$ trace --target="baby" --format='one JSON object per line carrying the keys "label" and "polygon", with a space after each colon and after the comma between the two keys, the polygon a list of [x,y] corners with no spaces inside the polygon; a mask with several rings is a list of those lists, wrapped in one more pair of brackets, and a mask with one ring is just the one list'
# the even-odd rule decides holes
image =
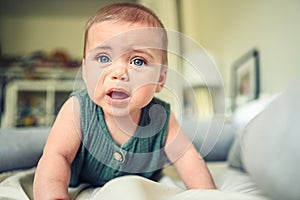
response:
{"label": "baby", "polygon": [[102,186],[110,180],[116,177],[128,175],[136,175],[145,177],[152,180],[158,180],[163,167],[169,162],[173,164],[188,189],[214,189],[215,185],[203,159],[183,132],[170,109],[170,105],[155,97],[154,94],[160,92],[165,84],[167,73],[167,36],[166,31],[162,23],[154,13],[141,5],[128,3],[117,3],[105,7],[99,10],[93,18],[88,22],[85,34],[84,54],[82,64],[82,75],[86,88],[72,93],[70,97],[63,105],[53,125],[42,156],[37,167],[34,182],[34,193],[35,199],[68,199],[68,188],[84,182],[96,187]]}

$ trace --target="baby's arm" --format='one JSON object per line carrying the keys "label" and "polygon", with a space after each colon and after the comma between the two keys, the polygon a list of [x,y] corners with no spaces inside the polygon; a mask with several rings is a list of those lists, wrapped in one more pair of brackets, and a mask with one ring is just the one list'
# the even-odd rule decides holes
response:
{"label": "baby's arm", "polygon": [[178,123],[173,114],[171,114],[170,118],[168,135],[166,143],[166,152],[169,158],[172,162],[183,181],[188,189],[214,189],[216,188],[213,180],[204,160],[201,156],[197,151],[192,143],[186,136],[180,127]]}
{"label": "baby's arm", "polygon": [[79,119],[79,109],[78,102],[73,96],[65,103],[60,111],[52,128],[49,136],[45,146],[43,154],[38,164],[35,175],[34,182],[34,198],[39,200],[44,199],[68,199],[68,188],[70,176],[70,165],[73,160],[80,145],[81,141],[78,132],[80,124]]}

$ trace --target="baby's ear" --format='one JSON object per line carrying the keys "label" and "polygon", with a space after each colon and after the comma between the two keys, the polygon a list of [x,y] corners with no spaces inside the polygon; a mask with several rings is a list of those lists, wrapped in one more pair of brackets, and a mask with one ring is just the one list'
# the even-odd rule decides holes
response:
{"label": "baby's ear", "polygon": [[159,93],[162,89],[164,86],[166,82],[167,74],[167,67],[163,66],[161,71],[160,75],[156,89],[155,93],[156,92]]}

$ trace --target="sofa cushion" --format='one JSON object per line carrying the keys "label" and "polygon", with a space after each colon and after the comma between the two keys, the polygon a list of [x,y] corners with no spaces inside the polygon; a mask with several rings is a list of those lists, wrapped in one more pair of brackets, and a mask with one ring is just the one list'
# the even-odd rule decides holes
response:
{"label": "sofa cushion", "polygon": [[221,118],[214,118],[216,119],[206,121],[198,119],[186,119],[182,120],[181,125],[182,128],[186,134],[193,143],[198,152],[203,156],[206,161],[225,161],[231,145],[234,137],[234,131],[231,123],[224,123],[224,120]]}
{"label": "sofa cushion", "polygon": [[0,129],[0,172],[10,171],[14,170],[34,167],[37,163],[41,155],[49,132],[50,128],[14,128],[10,129]]}
{"label": "sofa cushion", "polygon": [[247,126],[241,140],[241,158],[246,170],[257,185],[273,199],[277,200],[287,199],[292,200],[300,199],[300,191],[297,183],[300,179],[299,167],[300,159],[300,127],[299,123],[300,115],[300,92],[297,87],[299,83],[295,87],[291,88],[284,92],[277,98]]}

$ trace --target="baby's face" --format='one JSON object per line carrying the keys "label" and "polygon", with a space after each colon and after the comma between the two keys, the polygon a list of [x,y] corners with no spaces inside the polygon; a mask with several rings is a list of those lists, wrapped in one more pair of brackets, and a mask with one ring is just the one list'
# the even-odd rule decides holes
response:
{"label": "baby's face", "polygon": [[139,113],[141,109],[151,101],[155,92],[159,92],[163,86],[166,78],[166,66],[163,66],[164,59],[164,49],[162,41],[162,29],[149,28],[145,25],[128,23],[129,22],[119,22],[105,21],[96,24],[91,27],[88,33],[88,37],[86,45],[86,57],[83,63],[83,75],[88,89],[89,95],[96,104],[100,105],[105,113],[114,116],[126,116],[130,114]]}

